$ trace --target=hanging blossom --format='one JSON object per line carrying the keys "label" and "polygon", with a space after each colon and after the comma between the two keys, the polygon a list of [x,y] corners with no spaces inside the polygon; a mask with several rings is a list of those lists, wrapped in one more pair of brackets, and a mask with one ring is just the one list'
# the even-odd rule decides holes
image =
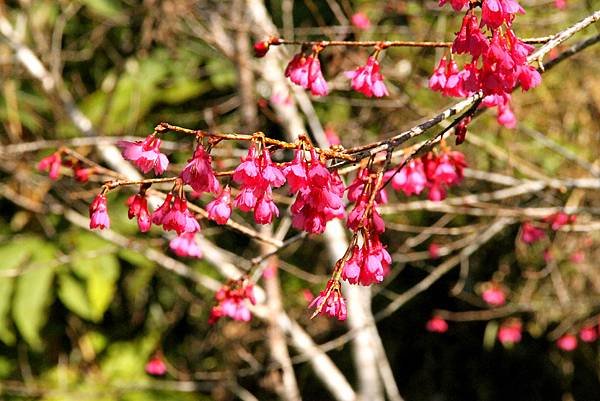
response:
{"label": "hanging blossom", "polygon": [[580,339],[585,342],[590,343],[596,341],[598,338],[598,328],[595,326],[590,326],[585,326],[580,329],[579,334]]}
{"label": "hanging blossom", "polygon": [[38,162],[37,167],[38,171],[48,171],[49,175],[49,178],[53,180],[57,180],[60,174],[60,169],[62,164],[60,152],[56,152],[51,155],[46,157],[45,157]]}
{"label": "hanging blossom", "polygon": [[152,213],[152,222],[157,225],[162,225],[165,231],[174,231],[179,235],[185,232],[188,233],[194,233],[200,231],[200,227],[198,222],[192,213],[188,209],[186,199],[172,193],[168,193],[166,198],[163,204]]}
{"label": "hanging blossom", "polygon": [[352,25],[358,29],[363,30],[367,30],[371,27],[371,23],[367,15],[363,12],[357,12],[351,16],[351,21]]}
{"label": "hanging blossom", "polygon": [[233,180],[240,184],[240,192],[236,197],[234,201],[234,206],[245,212],[254,211],[254,218],[257,224],[270,224],[274,217],[279,217],[279,211],[272,197],[272,188],[277,188],[285,185],[285,179],[284,175],[281,171],[271,160],[270,154],[268,150],[264,149],[258,154],[255,144],[252,144],[246,157],[242,159],[242,163],[236,168],[233,174]]}
{"label": "hanging blossom", "polygon": [[248,302],[255,306],[256,302],[254,291],[253,284],[247,280],[241,279],[242,280],[233,281],[219,289],[215,295],[217,303],[211,310],[209,320],[209,324],[214,324],[222,317],[227,316],[235,320],[245,322],[250,321],[252,316],[248,306]]}
{"label": "hanging blossom", "polygon": [[166,374],[167,368],[165,363],[160,356],[155,356],[147,362],[145,366],[145,370],[147,374],[154,376],[162,376]]}
{"label": "hanging blossom", "polygon": [[313,299],[308,308],[316,308],[315,314],[321,314],[336,318],[341,321],[347,320],[347,309],[345,301],[341,293],[339,281],[329,280],[325,290],[320,292],[318,296]]}
{"label": "hanging blossom", "polygon": [[107,211],[107,199],[104,194],[100,194],[95,197],[93,201],[89,207],[90,221],[89,226],[91,230],[97,228],[101,229],[110,228],[110,220]]}
{"label": "hanging blossom", "polygon": [[[482,9],[481,22],[470,8],[463,18],[461,27],[452,45],[452,54],[469,54],[472,60],[460,69],[452,56],[449,61],[444,56],[440,61],[429,81],[429,85],[432,90],[441,92],[444,96],[467,97],[482,90],[484,96],[483,107],[497,107],[497,119],[500,124],[508,128],[514,128],[517,122],[510,106],[510,94],[517,84],[525,91],[535,87],[541,83],[541,76],[535,68],[528,64],[527,58],[535,48],[517,38],[511,28],[516,14],[524,14],[524,9],[514,0],[483,0],[480,5]],[[460,11],[467,5],[467,1],[452,0],[451,4],[455,10]],[[446,0],[441,0],[440,5],[446,4]],[[488,36],[481,29],[487,29]],[[459,136],[456,142],[460,142]]]}
{"label": "hanging blossom", "polygon": [[214,221],[221,225],[226,224],[230,217],[232,213],[231,196],[231,190],[229,186],[226,186],[217,197],[212,201],[207,204],[206,208],[208,215],[209,219]]}
{"label": "hanging blossom", "polygon": [[530,222],[524,222],[521,227],[521,240],[525,243],[530,245],[539,241],[545,237],[545,232],[541,229],[535,226]]}
{"label": "hanging blossom", "polygon": [[[377,210],[377,206],[387,202],[387,195],[383,189],[374,189],[380,185],[379,177],[370,175],[368,169],[362,169],[348,189],[348,201],[355,203],[353,210],[349,213],[347,223],[348,228],[356,233],[362,233],[362,245],[354,244],[351,249],[351,255],[342,268],[342,278],[352,284],[369,285],[382,282],[385,277],[389,272],[391,263],[391,257],[379,237],[385,230],[384,222]],[[374,190],[378,192],[373,196]]]}
{"label": "hanging blossom", "polygon": [[220,189],[220,185],[215,175],[211,165],[212,161],[211,157],[205,150],[202,144],[198,143],[192,158],[188,162],[188,163],[181,172],[181,177],[184,183],[189,184],[196,193],[201,195],[203,192],[218,193]]}
{"label": "hanging blossom", "polygon": [[577,348],[578,344],[577,337],[573,334],[566,334],[562,336],[556,341],[556,343],[557,347],[562,350],[568,352],[574,351]]}
{"label": "hanging blossom", "polygon": [[566,213],[561,211],[550,215],[544,218],[543,221],[549,224],[551,229],[555,232],[565,225],[574,223],[576,220],[576,215],[570,215]]}
{"label": "hanging blossom", "polygon": [[133,162],[143,173],[147,173],[152,169],[156,175],[160,175],[167,169],[169,162],[167,156],[160,152],[161,140],[154,134],[147,136],[143,141],[137,141],[133,142],[129,141],[120,141],[116,144],[122,149],[122,154],[124,158]]}
{"label": "hanging blossom", "polygon": [[303,51],[294,56],[285,69],[285,75],[294,83],[306,89],[309,89],[314,96],[326,96],[329,92],[328,86],[323,76],[318,56],[318,51],[313,51],[312,55],[306,56]]}
{"label": "hanging blossom", "polygon": [[397,172],[396,169],[391,170],[387,175],[393,174],[391,183],[393,188],[397,191],[402,191],[406,196],[419,195],[425,188],[427,184],[427,175],[426,177],[423,163],[421,159],[414,159],[410,161]]}
{"label": "hanging blossom", "polygon": [[306,160],[306,152],[298,148],[292,162],[286,163],[283,172],[291,192],[296,194],[296,198],[290,209],[292,214],[292,223],[294,227],[311,233],[323,233],[327,223],[335,218],[342,218],[344,214],[344,208],[342,200],[344,185],[336,170],[330,172],[312,148],[310,152],[310,160]]}
{"label": "hanging blossom", "polygon": [[347,78],[351,79],[352,88],[368,97],[381,97],[389,95],[388,91],[383,80],[383,76],[380,72],[380,67],[376,57],[372,56],[368,58],[366,65],[357,68],[353,71],[346,71],[345,74]]}
{"label": "hanging blossom", "polygon": [[141,193],[130,196],[127,201],[128,208],[128,218],[131,219],[136,216],[137,222],[140,232],[145,232],[149,231],[151,227],[152,221],[150,214],[148,210],[147,201],[145,195]]}
{"label": "hanging blossom", "polygon": [[483,291],[482,295],[482,299],[488,304],[492,306],[500,306],[506,304],[506,296],[504,291],[498,284],[494,283],[487,283],[487,288]]}
{"label": "hanging blossom", "polygon": [[170,249],[178,256],[183,257],[198,258],[202,258],[202,252],[195,238],[195,232],[183,232],[176,237],[171,240],[169,244]]}
{"label": "hanging blossom", "polygon": [[504,345],[510,345],[515,344],[520,342],[522,338],[522,325],[520,321],[515,319],[512,319],[502,323],[498,331],[497,337],[500,342]]}
{"label": "hanging blossom", "polygon": [[427,331],[435,333],[445,333],[448,329],[448,323],[441,317],[437,315],[435,315],[426,323],[426,327]]}

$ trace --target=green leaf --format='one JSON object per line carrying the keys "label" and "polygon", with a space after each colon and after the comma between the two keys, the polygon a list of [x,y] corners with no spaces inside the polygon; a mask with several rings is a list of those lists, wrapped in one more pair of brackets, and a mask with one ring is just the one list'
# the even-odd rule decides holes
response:
{"label": "green leaf", "polygon": [[113,0],[80,0],[80,2],[87,6],[91,11],[101,16],[108,18],[115,18],[121,16],[123,11],[120,2]]}
{"label": "green leaf", "polygon": [[62,303],[69,309],[76,314],[85,319],[91,319],[92,314],[91,314],[86,291],[84,284],[80,282],[75,278],[68,274],[61,274],[59,277],[59,283],[58,296]]}
{"label": "green leaf", "polygon": [[18,278],[13,303],[12,314],[14,322],[24,339],[36,350],[41,350],[42,342],[39,333],[49,317],[46,311],[52,300],[52,283],[55,271],[51,264],[55,259],[56,249],[52,244],[36,238],[21,239],[18,245],[29,250],[31,255],[27,270]]}

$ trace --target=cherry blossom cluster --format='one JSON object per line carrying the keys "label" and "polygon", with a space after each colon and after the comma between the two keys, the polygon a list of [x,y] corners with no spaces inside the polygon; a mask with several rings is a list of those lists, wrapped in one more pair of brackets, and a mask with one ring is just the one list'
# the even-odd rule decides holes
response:
{"label": "cherry blossom cluster", "polygon": [[[308,90],[315,96],[325,96],[329,94],[329,87],[323,75],[318,55],[325,49],[325,44],[314,44],[309,52],[307,46],[303,46],[300,52],[294,55],[285,70],[285,76],[289,78],[291,82]],[[380,53],[384,46],[376,46],[373,54],[367,58],[365,65],[358,67],[351,71],[346,71],[345,75],[351,82],[351,87],[356,91],[368,97],[382,97],[390,95],[384,82],[384,78],[380,71],[380,65],[378,60]],[[270,40],[257,42],[254,47],[256,57],[263,57],[271,45],[282,44],[279,38],[271,38]],[[366,26],[363,16],[357,15],[356,22],[362,27]]]}
{"label": "cherry blossom cluster", "polygon": [[[576,215],[570,215],[561,211],[547,216],[539,222],[526,221],[521,224],[520,240],[527,245],[531,245],[539,242],[548,237],[551,232],[555,232],[559,230],[565,225],[572,224],[576,221]],[[583,261],[584,257],[584,253],[582,249],[579,249],[571,254],[571,261],[574,263],[579,263]],[[547,263],[555,259],[555,256],[550,248],[546,248],[544,251],[544,258]],[[585,246],[588,242],[583,242],[581,246]]]}
{"label": "cherry blossom cluster", "polygon": [[70,158],[63,160],[62,156],[63,150],[59,150],[48,156],[43,158],[38,162],[37,167],[38,171],[43,171],[48,172],[49,178],[56,181],[60,176],[62,167],[71,168],[73,177],[76,181],[84,183],[88,181],[90,176],[94,174],[97,169],[94,167],[85,167],[84,164],[77,160]]}
{"label": "cherry blossom cluster", "polygon": [[227,316],[234,320],[247,322],[251,320],[252,316],[247,304],[256,305],[253,284],[246,279],[231,281],[226,285],[219,289],[215,295],[216,305],[212,307],[209,319],[209,324],[214,324],[222,317]]}
{"label": "cherry blossom cluster", "polygon": [[[541,76],[535,68],[528,64],[527,58],[534,50],[533,46],[525,43],[518,38],[512,29],[512,24],[517,14],[525,14],[523,8],[514,0],[486,0],[476,3],[465,0],[450,0],[451,6],[457,11],[467,10],[460,29],[452,45],[450,57],[443,56],[429,81],[429,88],[451,97],[467,97],[482,90],[484,97],[482,104],[486,107],[497,107],[497,121],[504,126],[513,129],[516,125],[516,119],[510,107],[511,93],[518,84],[525,91],[540,84]],[[454,55],[467,54],[472,58],[461,69],[454,59]],[[482,8],[479,18],[475,13],[475,6]],[[440,0],[440,5],[444,5],[449,0]]]}
{"label": "cherry blossom cluster", "polygon": [[446,198],[447,188],[459,184],[463,178],[463,171],[467,164],[465,160],[464,154],[458,151],[450,151],[446,149],[439,153],[429,152],[420,158],[416,158],[411,160],[397,172],[394,170],[387,174],[392,175],[392,187],[397,191],[401,191],[407,196],[418,195],[426,189],[428,190],[428,199],[434,201],[439,201]]}

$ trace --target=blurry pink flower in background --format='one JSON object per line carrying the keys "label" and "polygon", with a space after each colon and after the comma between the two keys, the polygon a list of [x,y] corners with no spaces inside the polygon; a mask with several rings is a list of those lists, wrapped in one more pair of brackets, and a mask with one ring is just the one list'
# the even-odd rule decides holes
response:
{"label": "blurry pink flower in background", "polygon": [[427,322],[426,327],[427,331],[437,333],[445,333],[448,329],[448,324],[444,319],[439,316],[435,315]]}
{"label": "blurry pink flower in background", "polygon": [[155,356],[146,363],[145,368],[146,373],[153,376],[162,376],[166,374],[167,368],[163,360],[159,356]]}
{"label": "blurry pink flower in background", "polygon": [[357,12],[351,16],[351,21],[352,25],[358,29],[363,30],[367,30],[369,29],[371,25],[370,21],[368,17],[365,13],[361,12]]}
{"label": "blurry pink flower in background", "polygon": [[565,334],[556,341],[556,344],[559,349],[569,352],[575,350],[577,347],[577,338],[575,335],[571,334]]}
{"label": "blurry pink flower in background", "polygon": [[492,284],[491,286],[483,291],[482,296],[483,300],[490,305],[494,306],[498,306],[503,305],[506,301],[506,297],[504,291],[499,287],[495,284]]}
{"label": "blurry pink flower in background", "polygon": [[522,331],[521,322],[515,320],[508,322],[504,322],[500,327],[498,333],[498,340],[504,345],[519,343],[522,338]]}

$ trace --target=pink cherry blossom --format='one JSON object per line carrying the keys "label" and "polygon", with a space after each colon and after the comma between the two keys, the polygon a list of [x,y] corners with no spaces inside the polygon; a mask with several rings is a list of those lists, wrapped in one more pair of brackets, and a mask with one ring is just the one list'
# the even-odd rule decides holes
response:
{"label": "pink cherry blossom", "polygon": [[368,17],[365,13],[361,12],[357,12],[351,16],[351,21],[352,25],[358,29],[363,30],[367,30],[369,29],[371,25],[370,21]]}
{"label": "pink cherry blossom", "polygon": [[100,194],[95,197],[93,201],[89,207],[90,221],[89,226],[91,230],[97,228],[101,229],[110,228],[110,220],[107,211],[107,199],[105,195]]}
{"label": "pink cherry blossom", "polygon": [[579,334],[580,339],[586,343],[590,343],[596,341],[598,338],[598,334],[597,327],[593,326],[585,326],[580,329]]}
{"label": "pink cherry blossom", "polygon": [[49,171],[49,178],[53,180],[57,180],[60,174],[60,168],[62,164],[61,157],[59,152],[52,153],[53,154],[42,159],[38,162],[37,167],[38,171]]}
{"label": "pink cherry blossom", "polygon": [[244,280],[238,280],[224,286],[216,293],[215,297],[217,304],[211,310],[209,318],[209,324],[214,324],[222,317],[227,316],[234,320],[247,322],[251,320],[252,316],[248,306],[248,302],[254,305],[256,301],[254,294],[253,284]]}
{"label": "pink cherry blossom", "polygon": [[339,284],[330,280],[327,285],[327,288],[316,297],[313,300],[308,307],[311,308],[321,308],[320,314],[329,315],[330,317],[334,317],[341,321],[347,320],[347,309],[345,301],[339,289]]}
{"label": "pink cherry blossom", "polygon": [[448,2],[450,2],[450,3],[452,7],[455,11],[460,11],[464,9],[468,4],[470,0],[439,0],[439,6],[442,6]]}
{"label": "pink cherry blossom", "polygon": [[570,223],[573,223],[576,219],[576,215],[569,215],[564,212],[558,212],[544,218],[544,222],[550,224],[551,229],[555,231],[559,230],[562,227]]}
{"label": "pink cherry blossom", "polygon": [[340,145],[341,141],[336,131],[332,128],[331,127],[327,127],[324,132],[327,140],[328,141],[330,146]]}
{"label": "pink cherry blossom", "polygon": [[195,239],[195,233],[191,232],[183,232],[176,237],[171,240],[169,244],[170,249],[178,256],[182,257],[201,258],[202,254],[201,250],[198,244]]}
{"label": "pink cherry blossom", "polygon": [[342,278],[352,284],[358,284],[366,286],[376,283],[382,282],[389,272],[389,268],[392,260],[391,257],[381,242],[378,236],[374,234],[364,241],[362,246],[355,245],[352,250],[352,254],[350,258],[343,267],[342,272]]}
{"label": "pink cherry blossom", "polygon": [[570,352],[576,349],[578,345],[577,338],[575,335],[571,334],[565,334],[556,341],[556,344],[558,348],[564,351],[569,352]]}
{"label": "pink cherry blossom", "polygon": [[427,331],[435,333],[445,333],[448,329],[448,324],[442,317],[435,315],[426,323],[426,327]]}
{"label": "pink cherry blossom", "polygon": [[167,370],[166,364],[164,362],[159,356],[155,356],[146,363],[145,368],[146,373],[153,376],[162,376],[166,374]]}
{"label": "pink cherry blossom", "polygon": [[137,141],[133,142],[129,141],[120,141],[116,144],[122,149],[122,154],[124,158],[133,162],[143,173],[147,173],[153,169],[156,175],[160,175],[167,169],[169,162],[167,157],[163,154],[160,151],[161,140],[156,135],[152,134],[147,137],[142,141]]}
{"label": "pink cherry blossom", "polygon": [[476,16],[471,13],[467,13],[463,19],[461,28],[456,37],[453,43],[452,52],[456,54],[462,54],[467,53],[471,55],[474,60],[478,59],[482,54],[486,53],[489,45],[488,40],[479,27],[479,22]]}
{"label": "pink cherry blossom", "polygon": [[313,95],[318,96],[323,96],[327,95],[329,91],[327,83],[323,77],[318,56],[314,55],[305,56],[302,52],[295,55],[286,68],[285,72],[285,76],[290,78],[291,81],[296,84],[310,90]]}
{"label": "pink cherry blossom", "polygon": [[414,159],[409,162],[396,173],[392,179],[392,187],[399,192],[400,190],[407,196],[415,194],[417,195],[421,193],[426,186],[427,182],[427,178],[425,174],[423,163],[421,159]]}
{"label": "pink cherry blossom", "polygon": [[310,153],[310,161],[306,160],[305,151],[297,150],[293,161],[286,164],[283,171],[292,193],[296,193],[296,198],[290,209],[292,216],[292,223],[295,228],[304,230],[311,233],[322,233],[325,229],[327,223],[334,218],[342,218],[344,214],[344,206],[342,200],[344,185],[336,171],[329,171],[313,149]]}
{"label": "pink cherry blossom", "polygon": [[201,144],[198,144],[194,152],[192,159],[188,160],[188,164],[184,168],[181,173],[181,177],[185,183],[190,185],[194,190],[196,192],[201,194],[205,192],[218,193],[220,189],[220,184],[214,174],[211,163],[212,161],[211,157],[205,150]]}
{"label": "pink cherry blossom", "polygon": [[127,201],[128,208],[128,216],[130,220],[134,217],[137,217],[138,226],[141,232],[146,232],[150,230],[152,222],[148,209],[146,197],[140,194],[130,196]]}
{"label": "pink cherry blossom", "polygon": [[506,296],[504,292],[501,288],[494,284],[493,284],[482,292],[482,299],[487,303],[492,306],[500,306],[506,303]]}
{"label": "pink cherry blossom", "polygon": [[557,9],[562,10],[566,9],[567,5],[567,4],[566,0],[555,0],[554,3],[554,5]]}
{"label": "pink cherry blossom", "polygon": [[227,223],[232,213],[231,198],[231,190],[229,186],[226,186],[221,192],[217,198],[207,204],[206,209],[207,210],[209,219],[210,219],[222,225]]}
{"label": "pink cherry blossom", "polygon": [[346,77],[351,79],[352,88],[368,97],[381,97],[390,95],[383,81],[383,77],[379,71],[380,69],[379,63],[375,57],[372,56],[368,58],[366,65],[357,68],[353,71],[346,71],[345,73]]}
{"label": "pink cherry blossom", "polygon": [[577,250],[570,255],[570,261],[576,264],[582,263],[585,259],[585,253],[581,250]]}
{"label": "pink cherry blossom", "polygon": [[516,0],[486,0],[482,2],[482,25],[486,25],[492,29],[496,29],[505,23],[509,26],[512,24],[515,14],[524,14],[525,12]]}
{"label": "pink cherry blossom", "polygon": [[447,80],[446,76],[447,62],[446,57],[442,57],[429,80],[429,88],[435,91],[442,92],[446,86],[446,82]]}
{"label": "pink cherry blossom", "polygon": [[436,259],[440,257],[441,253],[441,250],[440,245],[439,245],[435,243],[431,243],[428,248],[429,257],[432,259]]}
{"label": "pink cherry blossom", "polygon": [[539,241],[545,237],[545,232],[541,229],[536,227],[530,222],[523,222],[521,229],[521,239],[524,243],[528,244],[532,244]]}
{"label": "pink cherry blossom", "polygon": [[504,345],[514,344],[520,342],[522,338],[522,326],[520,321],[516,320],[510,320],[510,321],[502,323],[498,331],[497,337],[500,342]]}
{"label": "pink cherry blossom", "polygon": [[162,225],[164,230],[167,231],[174,230],[179,235],[185,232],[192,233],[200,231],[200,227],[198,222],[192,213],[188,209],[186,200],[176,195],[168,194],[165,201],[152,215],[152,222],[157,225]]}

